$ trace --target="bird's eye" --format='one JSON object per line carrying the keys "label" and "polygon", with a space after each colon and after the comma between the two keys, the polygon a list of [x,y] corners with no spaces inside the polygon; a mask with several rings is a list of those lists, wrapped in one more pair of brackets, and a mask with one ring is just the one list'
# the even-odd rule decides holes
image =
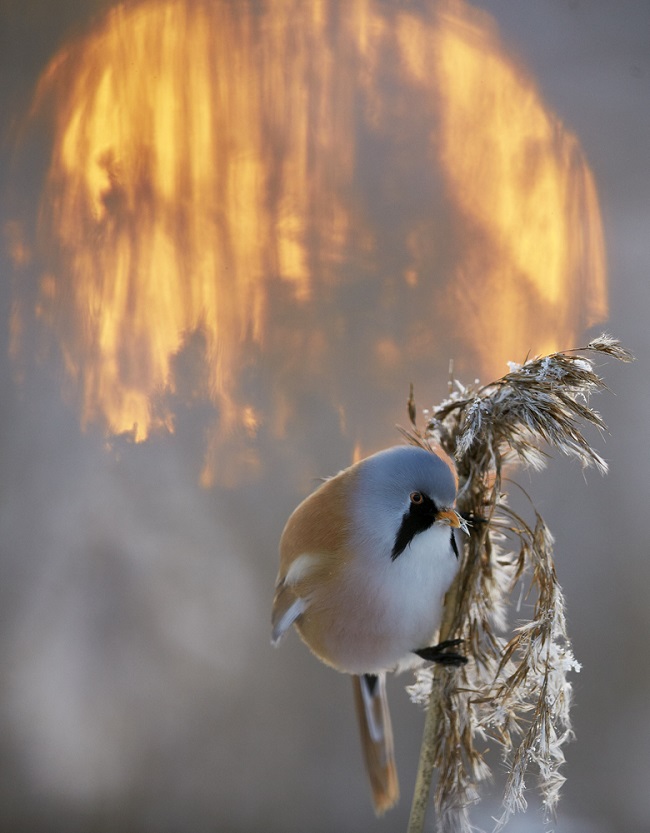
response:
{"label": "bird's eye", "polygon": [[424,501],[422,493],[418,491],[415,491],[410,494],[410,499],[411,503],[417,505],[421,505]]}

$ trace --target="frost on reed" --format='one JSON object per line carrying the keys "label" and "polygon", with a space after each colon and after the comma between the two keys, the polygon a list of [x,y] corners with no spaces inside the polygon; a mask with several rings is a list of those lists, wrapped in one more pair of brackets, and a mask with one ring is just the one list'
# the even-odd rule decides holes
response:
{"label": "frost on reed", "polygon": [[[547,817],[552,820],[562,783],[563,745],[571,735],[570,716],[571,686],[566,673],[580,668],[573,655],[566,630],[563,596],[553,563],[553,539],[541,515],[530,505],[531,520],[526,520],[509,506],[504,487],[513,484],[504,475],[517,462],[543,469],[548,446],[604,473],[608,465],[583,437],[583,424],[605,430],[601,416],[589,406],[589,395],[606,388],[586,354],[605,354],[627,362],[633,357],[614,339],[604,334],[579,351],[556,353],[511,366],[511,372],[489,385],[466,387],[452,380],[449,399],[428,413],[425,430],[416,428],[413,398],[409,399],[410,430],[404,432],[409,441],[426,447],[430,441],[440,444],[456,461],[459,478],[457,508],[467,523],[459,575],[447,596],[440,639],[461,638],[470,663],[458,669],[423,669],[410,690],[413,700],[429,703],[409,833],[419,833],[423,828],[432,772],[438,770],[435,804],[440,833],[470,833],[469,806],[479,800],[478,785],[491,775],[480,751],[491,739],[501,747],[508,772],[501,814],[495,829],[500,830],[514,812],[526,809],[526,778],[532,765]],[[517,586],[532,606],[532,617],[518,626],[509,640],[503,637],[510,598]]]}

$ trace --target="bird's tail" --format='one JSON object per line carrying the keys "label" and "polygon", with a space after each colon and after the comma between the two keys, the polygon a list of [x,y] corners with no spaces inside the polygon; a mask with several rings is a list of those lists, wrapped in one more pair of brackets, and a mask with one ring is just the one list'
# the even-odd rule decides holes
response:
{"label": "bird's tail", "polygon": [[373,797],[373,802],[376,814],[381,815],[395,805],[399,798],[399,787],[394,755],[392,727],[387,699],[385,674],[354,676],[353,681],[356,708],[366,769],[369,776]]}

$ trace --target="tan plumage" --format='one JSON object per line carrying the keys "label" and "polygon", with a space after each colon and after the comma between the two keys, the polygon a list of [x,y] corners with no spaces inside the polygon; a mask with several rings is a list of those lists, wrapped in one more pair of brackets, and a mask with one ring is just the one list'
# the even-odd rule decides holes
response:
{"label": "tan plumage", "polygon": [[313,652],[326,664],[333,664],[314,624],[318,609],[328,606],[327,588],[331,586],[334,574],[343,570],[346,564],[345,543],[350,524],[348,493],[354,477],[344,478],[337,476],[326,481],[300,504],[287,521],[281,540],[280,561],[272,612],[273,640],[277,642],[292,622],[283,621],[297,600],[318,601],[313,609],[294,620],[297,630]]}
{"label": "tan plumage", "polygon": [[[324,579],[331,579],[333,573],[344,569],[346,561],[344,549],[350,522],[347,495],[354,478],[347,479],[335,477],[327,481],[315,492],[303,501],[287,522],[282,538],[280,566],[273,605],[272,624],[275,639],[278,626],[300,599],[311,599],[324,585]],[[399,797],[399,787],[394,755],[392,728],[385,687],[385,675],[381,674],[373,693],[368,692],[365,680],[357,675],[352,676],[354,696],[365,766],[369,776],[375,810],[379,816],[395,805]],[[300,613],[294,623],[302,638],[319,658],[328,664],[333,664],[326,646],[321,638],[313,616],[306,611]],[[291,572],[291,568],[301,557],[303,566]],[[309,541],[310,554],[305,552],[305,541]],[[320,604],[327,607],[327,595]]]}
{"label": "tan plumage", "polygon": [[356,675],[352,677],[355,705],[360,733],[365,766],[369,777],[375,811],[379,816],[394,806],[399,801],[399,786],[394,754],[392,727],[385,685],[385,674],[378,675],[374,691],[368,691],[366,679]]}

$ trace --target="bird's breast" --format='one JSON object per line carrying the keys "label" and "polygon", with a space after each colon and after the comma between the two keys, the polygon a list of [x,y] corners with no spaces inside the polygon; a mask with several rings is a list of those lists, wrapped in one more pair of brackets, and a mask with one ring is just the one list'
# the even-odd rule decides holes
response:
{"label": "bird's breast", "polygon": [[310,632],[318,635],[318,649],[312,645],[321,658],[338,669],[350,673],[375,673],[418,663],[412,651],[431,645],[440,623],[443,598],[457,571],[457,560],[451,547],[449,528],[435,525],[415,537],[398,559],[392,560],[389,553],[383,554],[374,552],[360,553],[346,564],[336,593],[329,593],[314,598],[298,629],[310,645]]}

